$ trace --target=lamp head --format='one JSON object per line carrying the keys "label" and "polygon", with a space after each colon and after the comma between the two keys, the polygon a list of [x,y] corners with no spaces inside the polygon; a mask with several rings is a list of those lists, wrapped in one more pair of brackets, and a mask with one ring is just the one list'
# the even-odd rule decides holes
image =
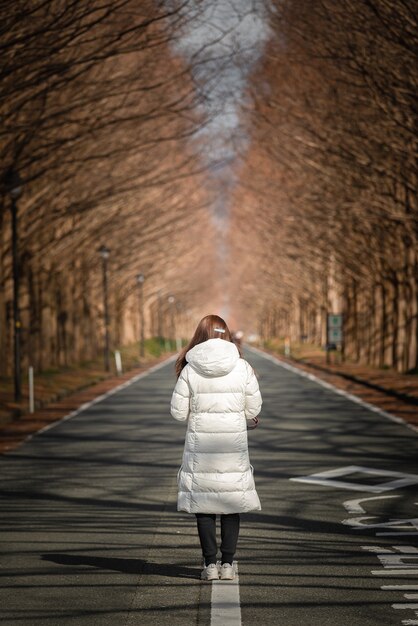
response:
{"label": "lamp head", "polygon": [[110,254],[110,249],[106,247],[108,246],[102,245],[98,250],[103,259],[108,259]]}
{"label": "lamp head", "polygon": [[15,200],[21,196],[23,189],[23,184],[18,172],[14,169],[10,168],[6,173],[4,180],[7,191],[11,198]]}

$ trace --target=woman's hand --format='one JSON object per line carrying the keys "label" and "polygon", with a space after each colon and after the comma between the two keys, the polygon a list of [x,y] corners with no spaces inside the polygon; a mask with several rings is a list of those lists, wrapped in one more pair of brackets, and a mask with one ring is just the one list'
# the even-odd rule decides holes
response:
{"label": "woman's hand", "polygon": [[259,422],[258,416],[253,418],[247,420],[247,430],[251,430],[256,428]]}

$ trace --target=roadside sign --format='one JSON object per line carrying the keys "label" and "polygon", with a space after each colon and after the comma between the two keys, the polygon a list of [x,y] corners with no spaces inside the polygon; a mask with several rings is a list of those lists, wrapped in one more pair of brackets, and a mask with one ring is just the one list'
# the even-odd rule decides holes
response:
{"label": "roadside sign", "polygon": [[328,314],[328,328],[342,328],[342,314]]}
{"label": "roadside sign", "polygon": [[334,345],[343,343],[343,314],[327,314],[327,341],[328,345]]}
{"label": "roadside sign", "polygon": [[328,343],[341,343],[342,341],[342,329],[340,328],[329,328],[328,331]]}

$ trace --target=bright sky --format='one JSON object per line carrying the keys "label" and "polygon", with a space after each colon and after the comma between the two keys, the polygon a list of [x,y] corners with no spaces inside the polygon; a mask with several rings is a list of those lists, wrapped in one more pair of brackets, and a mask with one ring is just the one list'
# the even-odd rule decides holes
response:
{"label": "bright sky", "polygon": [[[226,271],[228,264],[228,227],[229,201],[236,181],[231,166],[235,164],[237,157],[244,152],[248,144],[247,134],[241,122],[240,109],[245,100],[248,79],[256,61],[260,58],[269,35],[266,12],[266,0],[190,0],[187,4],[188,25],[174,49],[191,63],[192,73],[207,122],[195,137],[201,157],[209,167],[207,182],[214,199],[212,207],[212,221],[219,234],[217,254],[221,271]],[[226,292],[220,315],[228,320],[230,308]]]}
{"label": "bright sky", "polygon": [[239,109],[244,100],[248,76],[258,58],[269,35],[266,17],[265,0],[192,0],[186,5],[189,18],[188,27],[175,49],[193,63],[193,76],[202,98],[202,106],[209,119],[208,123],[196,138],[202,142],[202,151],[210,162],[231,161],[245,146],[245,135],[239,127],[240,123]]}

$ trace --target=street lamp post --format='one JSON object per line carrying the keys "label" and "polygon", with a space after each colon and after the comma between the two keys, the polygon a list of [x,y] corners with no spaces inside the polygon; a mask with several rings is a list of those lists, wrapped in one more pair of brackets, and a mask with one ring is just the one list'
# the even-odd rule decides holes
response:
{"label": "street lamp post", "polygon": [[11,200],[12,242],[12,264],[13,286],[13,310],[14,332],[14,398],[16,402],[20,402],[22,398],[21,387],[20,354],[20,336],[21,326],[19,306],[19,268],[18,245],[17,222],[17,216],[18,212],[17,201],[22,192],[22,182],[19,175],[15,170],[11,169],[6,175],[6,184]]}
{"label": "street lamp post", "polygon": [[160,289],[158,292],[158,299],[157,303],[158,307],[157,313],[158,329],[158,333],[159,341],[161,346],[163,345],[163,341],[162,332],[163,334],[162,325],[162,293]]}
{"label": "street lamp post", "polygon": [[175,298],[172,294],[168,297],[168,301],[170,306],[170,317],[171,335],[171,339],[175,340],[175,329],[174,312],[174,308]]}
{"label": "street lamp post", "polygon": [[138,273],[136,279],[137,277],[137,282],[139,290],[139,299],[140,321],[140,356],[144,358],[144,307],[143,286],[145,278],[143,273]]}
{"label": "street lamp post", "polygon": [[103,288],[104,310],[105,335],[104,358],[105,370],[108,371],[110,370],[109,325],[108,297],[107,280],[107,261],[109,257],[110,251],[104,244],[98,250],[102,258],[103,278]]}

